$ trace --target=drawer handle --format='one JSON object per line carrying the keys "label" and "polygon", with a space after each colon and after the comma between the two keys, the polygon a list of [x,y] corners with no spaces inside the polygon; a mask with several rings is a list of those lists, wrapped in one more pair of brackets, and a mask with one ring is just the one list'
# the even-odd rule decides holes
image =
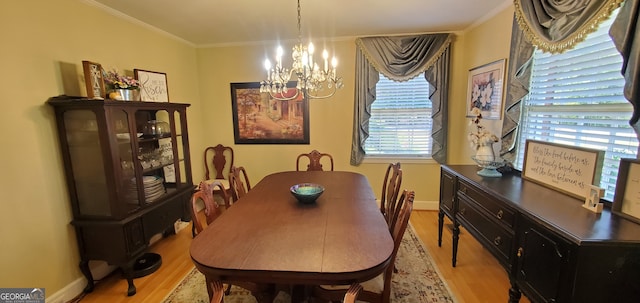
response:
{"label": "drawer handle", "polygon": [[499,246],[502,242],[501,238],[502,237],[498,236],[494,239],[493,243],[497,246]]}
{"label": "drawer handle", "polygon": [[461,208],[459,212],[461,215],[464,215],[466,211],[466,208]]}
{"label": "drawer handle", "polygon": [[518,247],[517,253],[517,257],[522,257],[522,256],[524,252],[524,250],[521,246],[519,249]]}
{"label": "drawer handle", "polygon": [[496,216],[497,216],[498,219],[502,219],[503,217],[503,210],[499,210]]}
{"label": "drawer handle", "polygon": [[467,192],[467,188],[466,187],[462,187],[461,190],[462,192],[466,194]]}

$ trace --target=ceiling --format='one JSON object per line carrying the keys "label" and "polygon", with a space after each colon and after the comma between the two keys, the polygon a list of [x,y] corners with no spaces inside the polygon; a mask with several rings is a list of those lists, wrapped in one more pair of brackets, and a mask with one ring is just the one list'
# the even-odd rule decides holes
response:
{"label": "ceiling", "polygon": [[[284,41],[297,39],[297,4],[294,0],[136,0],[84,0],[121,17],[131,18],[197,46],[208,46],[246,44],[255,44],[267,41]],[[364,36],[463,31],[474,25],[491,17],[511,4],[513,0],[314,0],[301,0],[301,7],[303,39],[310,37],[314,39],[336,40]]]}

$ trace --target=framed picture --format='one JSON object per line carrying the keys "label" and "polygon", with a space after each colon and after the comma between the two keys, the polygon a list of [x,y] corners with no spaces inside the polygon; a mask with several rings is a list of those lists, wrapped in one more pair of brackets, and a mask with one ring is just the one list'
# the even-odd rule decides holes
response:
{"label": "framed picture", "polygon": [[506,59],[502,59],[471,69],[469,72],[468,78],[467,101],[467,117],[473,117],[472,108],[480,108],[483,119],[501,119],[504,85]]}
{"label": "framed picture", "polygon": [[142,101],[163,102],[169,102],[167,78],[166,73],[138,69],[134,69],[134,75],[136,79],[140,82],[140,95]]}
{"label": "framed picture", "polygon": [[599,185],[605,151],[534,140],[527,140],[525,145],[523,169],[522,170],[522,178],[532,181],[583,200],[589,195],[588,189],[593,185]]}
{"label": "framed picture", "polygon": [[623,158],[620,161],[615,193],[612,208],[612,212],[640,224],[640,160]]}
{"label": "framed picture", "polygon": [[105,95],[106,95],[103,74],[103,70],[100,64],[98,63],[87,61],[82,61],[83,65],[83,69],[88,98],[93,99],[104,99]]}
{"label": "framed picture", "polygon": [[[246,83],[230,83],[235,144],[309,144],[309,119],[308,100],[301,94],[290,100],[283,101],[272,98],[268,93],[260,93],[260,82],[250,82]],[[296,83],[291,81],[288,85],[290,88],[285,98],[293,97],[296,93]]]}

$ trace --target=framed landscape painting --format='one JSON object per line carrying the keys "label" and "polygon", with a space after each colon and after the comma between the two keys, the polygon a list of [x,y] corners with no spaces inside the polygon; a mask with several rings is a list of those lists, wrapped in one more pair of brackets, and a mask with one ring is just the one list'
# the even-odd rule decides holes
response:
{"label": "framed landscape painting", "polygon": [[272,97],[267,93],[260,93],[260,82],[247,82],[245,83],[231,83],[232,110],[233,118],[234,138],[236,144],[309,144],[309,121],[308,100],[301,94],[294,98],[296,91],[295,81],[288,84],[289,90],[284,97],[291,100],[278,100]]}

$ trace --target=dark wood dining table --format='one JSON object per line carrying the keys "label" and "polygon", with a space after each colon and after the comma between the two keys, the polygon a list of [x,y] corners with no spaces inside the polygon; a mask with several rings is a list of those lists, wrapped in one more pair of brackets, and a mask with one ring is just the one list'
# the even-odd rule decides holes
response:
{"label": "dark wood dining table", "polygon": [[[326,284],[339,285],[365,281],[379,275],[389,263],[394,244],[386,223],[380,211],[373,191],[366,177],[358,173],[342,171],[289,171],[275,173],[265,177],[193,240],[190,249],[191,256],[196,268],[212,281],[237,281],[299,286],[293,287],[292,302],[305,300],[304,286]],[[324,193],[312,204],[300,204],[289,191],[292,185],[306,182],[319,184],[325,187]]]}

